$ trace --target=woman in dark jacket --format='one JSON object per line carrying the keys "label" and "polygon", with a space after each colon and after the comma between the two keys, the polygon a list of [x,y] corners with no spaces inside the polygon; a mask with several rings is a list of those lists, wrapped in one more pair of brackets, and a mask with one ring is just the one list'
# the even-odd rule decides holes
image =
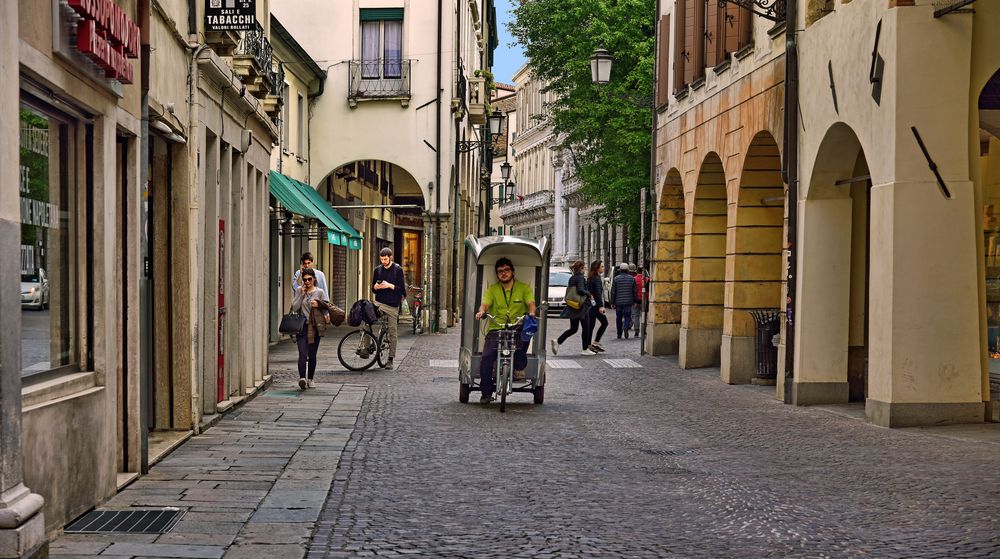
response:
{"label": "woman in dark jacket", "polygon": [[586,264],[581,260],[577,260],[571,266],[572,276],[568,281],[567,292],[571,289],[576,289],[585,299],[579,310],[566,306],[559,317],[570,319],[570,328],[560,335],[558,339],[551,342],[553,355],[558,355],[558,348],[564,341],[577,332],[578,327],[582,327],[582,348],[581,355],[595,355],[596,353],[590,349],[592,325],[590,319],[591,294],[587,287],[587,280],[584,275]]}
{"label": "woman in dark jacket", "polygon": [[592,342],[588,349],[596,353],[601,353],[606,350],[599,344],[602,336],[608,326],[608,321],[605,315],[606,311],[603,290],[603,285],[602,276],[606,268],[601,261],[598,260],[591,263],[588,279],[588,289],[593,299],[594,303],[590,310],[590,321],[592,329],[600,325],[593,337]]}

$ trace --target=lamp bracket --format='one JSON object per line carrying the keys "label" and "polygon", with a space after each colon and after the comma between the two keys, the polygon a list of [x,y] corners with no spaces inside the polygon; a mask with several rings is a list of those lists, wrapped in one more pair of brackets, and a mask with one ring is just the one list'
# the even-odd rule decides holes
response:
{"label": "lamp bracket", "polygon": [[724,7],[728,4],[731,4],[774,22],[779,23],[785,21],[785,6],[786,0],[718,0],[719,7]]}

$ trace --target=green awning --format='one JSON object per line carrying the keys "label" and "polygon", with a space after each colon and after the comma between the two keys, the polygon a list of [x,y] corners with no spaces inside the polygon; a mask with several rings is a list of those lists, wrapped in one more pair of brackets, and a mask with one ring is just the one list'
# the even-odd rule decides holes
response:
{"label": "green awning", "polygon": [[404,8],[360,8],[360,21],[395,20],[403,20]]}
{"label": "green awning", "polygon": [[308,185],[272,170],[269,174],[270,182],[270,191],[288,211],[306,217],[318,219],[327,229],[327,239],[330,244],[341,246],[356,250],[361,248],[362,242],[362,236],[314,189]]}

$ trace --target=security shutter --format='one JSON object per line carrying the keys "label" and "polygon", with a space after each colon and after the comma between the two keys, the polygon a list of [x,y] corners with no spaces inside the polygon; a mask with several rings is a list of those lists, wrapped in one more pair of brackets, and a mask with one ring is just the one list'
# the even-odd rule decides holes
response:
{"label": "security shutter", "polygon": [[360,8],[360,20],[363,21],[396,20],[402,20],[404,12],[403,8]]}
{"label": "security shutter", "polygon": [[685,47],[686,31],[686,0],[676,0],[674,14],[674,69],[673,89],[675,93],[681,90],[686,81]]}
{"label": "security shutter", "polygon": [[668,82],[669,64],[670,26],[670,14],[660,16],[658,31],[657,52],[656,100],[656,106],[660,107],[668,104],[670,87]]}

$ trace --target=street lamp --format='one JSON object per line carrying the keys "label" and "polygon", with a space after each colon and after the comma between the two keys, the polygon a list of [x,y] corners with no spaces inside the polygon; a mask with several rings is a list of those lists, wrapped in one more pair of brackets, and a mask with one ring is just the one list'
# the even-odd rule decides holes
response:
{"label": "street lamp", "polygon": [[504,182],[507,182],[510,177],[512,166],[507,160],[500,166],[501,176]]}
{"label": "street lamp", "polygon": [[487,118],[489,126],[490,136],[499,136],[504,115],[497,107]]}
{"label": "street lamp", "polygon": [[590,58],[591,68],[592,82],[596,84],[605,84],[609,82],[610,78],[611,69],[613,61],[613,57],[606,49],[600,48],[593,52]]}

